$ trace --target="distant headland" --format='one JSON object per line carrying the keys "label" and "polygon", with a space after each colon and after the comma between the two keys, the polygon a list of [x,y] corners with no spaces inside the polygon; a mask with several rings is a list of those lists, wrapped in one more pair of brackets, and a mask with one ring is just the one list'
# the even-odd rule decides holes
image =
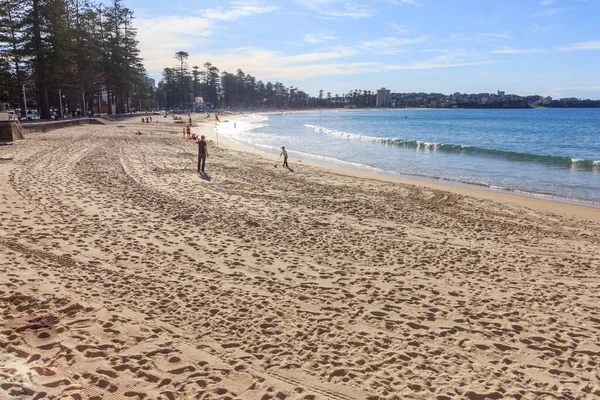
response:
{"label": "distant headland", "polygon": [[388,89],[383,88],[377,91],[377,105],[386,107],[403,108],[481,108],[486,109],[497,108],[504,109],[527,108],[600,108],[600,100],[596,100],[573,98],[554,99],[548,96],[533,95],[523,96],[512,94],[506,94],[502,90],[494,94],[484,93],[470,94],[454,93],[449,95],[438,93],[390,93]]}

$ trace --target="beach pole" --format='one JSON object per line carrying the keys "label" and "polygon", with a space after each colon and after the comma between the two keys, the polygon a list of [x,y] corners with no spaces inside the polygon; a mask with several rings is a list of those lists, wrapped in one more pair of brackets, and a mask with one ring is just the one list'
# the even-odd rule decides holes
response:
{"label": "beach pole", "polygon": [[27,100],[26,96],[25,85],[22,85],[23,93],[23,98],[25,109],[23,111],[22,115],[24,115],[26,121],[27,115],[26,117],[27,111]]}

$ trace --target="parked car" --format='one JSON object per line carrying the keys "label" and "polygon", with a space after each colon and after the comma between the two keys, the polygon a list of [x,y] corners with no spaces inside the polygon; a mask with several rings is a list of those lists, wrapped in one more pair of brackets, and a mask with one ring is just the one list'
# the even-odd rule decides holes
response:
{"label": "parked car", "polygon": [[28,110],[27,113],[27,120],[38,120],[40,119],[40,115],[39,114],[36,110]]}

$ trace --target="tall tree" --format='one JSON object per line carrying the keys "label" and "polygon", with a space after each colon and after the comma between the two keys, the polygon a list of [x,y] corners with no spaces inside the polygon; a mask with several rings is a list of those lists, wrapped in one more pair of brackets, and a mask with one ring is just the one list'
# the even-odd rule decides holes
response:
{"label": "tall tree", "polygon": [[[1,86],[5,89],[5,101],[10,101],[17,104],[23,101],[21,94],[21,89],[26,79],[26,69],[24,61],[24,43],[23,32],[25,8],[22,2],[14,0],[5,0],[0,3],[0,60],[3,64],[4,69],[3,71],[5,80]],[[21,103],[23,110],[27,108],[27,104]]]}
{"label": "tall tree", "polygon": [[199,86],[201,74],[199,70],[199,66],[196,65],[192,67],[192,71],[193,89],[193,98],[194,102],[195,102],[198,95]]}
{"label": "tall tree", "polygon": [[189,57],[189,53],[183,51],[179,51],[175,53],[175,59],[179,61],[180,65],[179,66],[179,80],[181,91],[181,101],[180,105],[182,109],[187,105],[186,97],[186,90],[185,90],[187,75],[187,65],[185,61]]}

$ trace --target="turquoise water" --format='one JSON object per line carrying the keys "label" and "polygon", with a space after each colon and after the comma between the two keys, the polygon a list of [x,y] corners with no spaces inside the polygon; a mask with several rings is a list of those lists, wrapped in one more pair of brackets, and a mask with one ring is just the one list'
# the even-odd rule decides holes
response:
{"label": "turquoise water", "polygon": [[269,152],[278,153],[281,146],[285,145],[291,158],[312,159],[390,174],[406,175],[487,186],[497,190],[508,190],[531,195],[584,203],[600,207],[600,109],[459,110],[366,110],[254,115],[238,118],[234,128],[233,121],[220,124],[219,132],[239,142]]}

